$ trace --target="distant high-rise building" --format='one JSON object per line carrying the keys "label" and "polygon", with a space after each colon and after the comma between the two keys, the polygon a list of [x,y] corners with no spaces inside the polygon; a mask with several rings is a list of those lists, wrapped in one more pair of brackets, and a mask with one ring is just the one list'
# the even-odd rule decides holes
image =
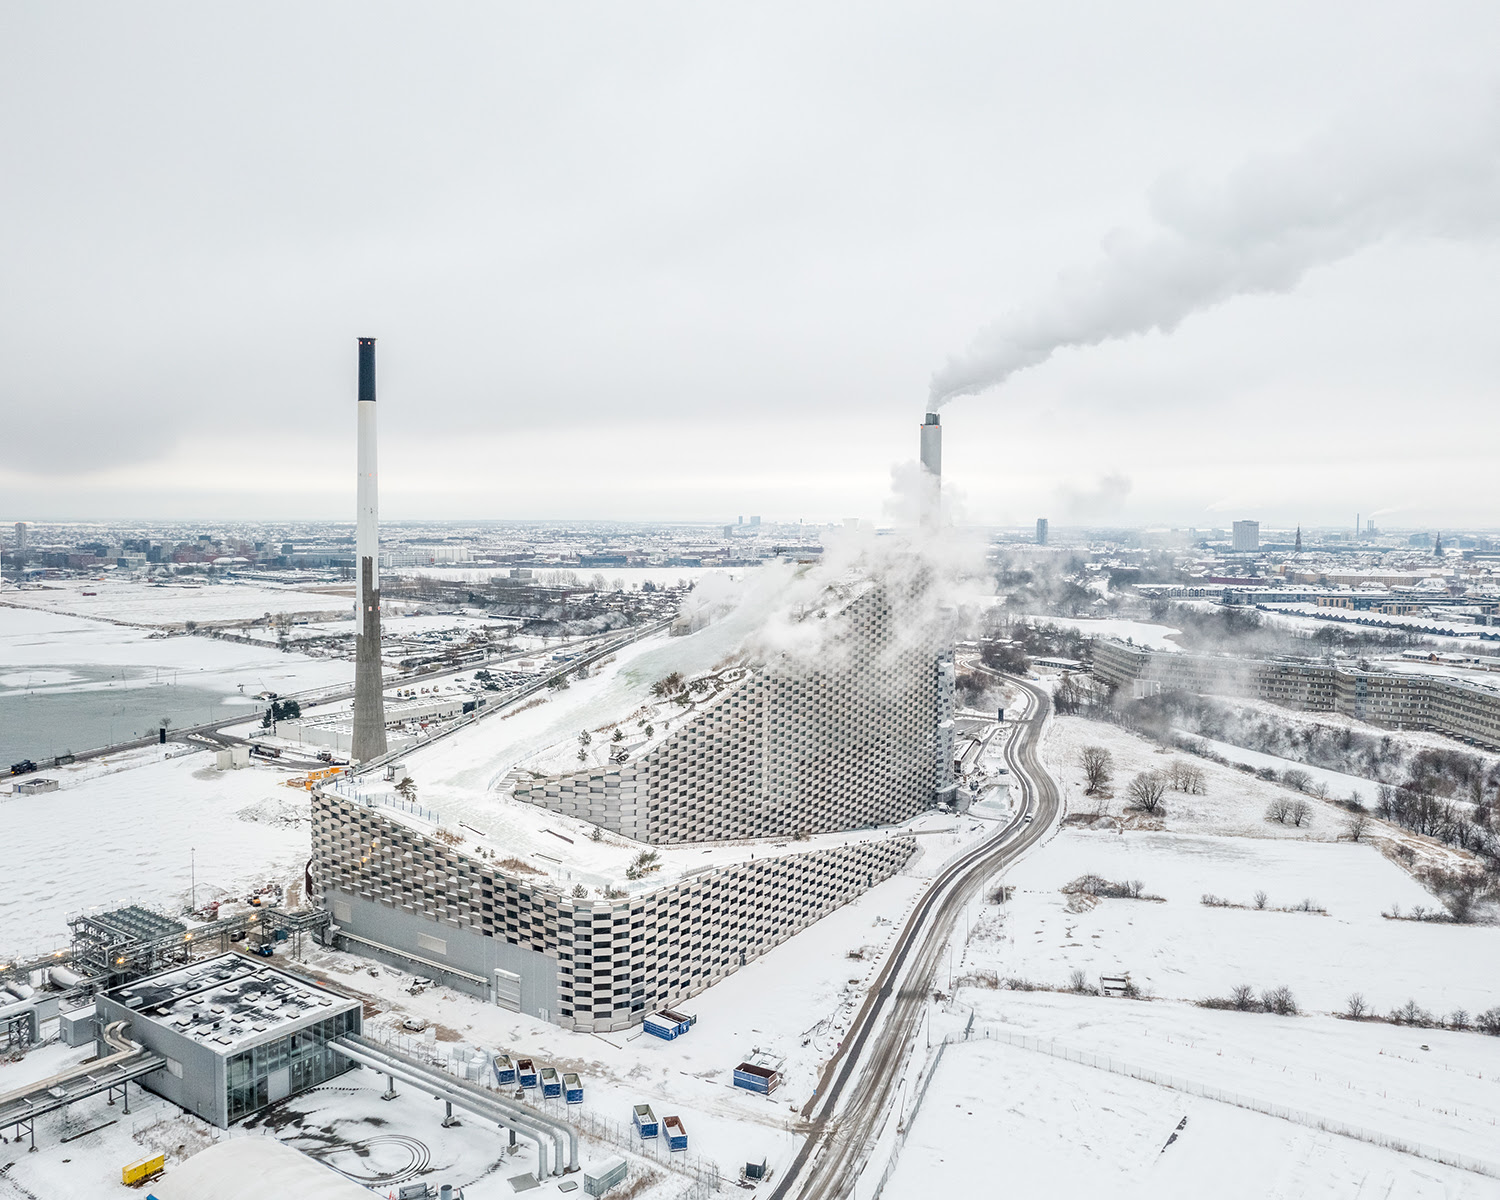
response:
{"label": "distant high-rise building", "polygon": [[758,515],[752,515],[750,519],[750,525],[753,527],[758,527],[761,523],[761,517]]}
{"label": "distant high-rise building", "polygon": [[1037,545],[1046,545],[1048,542],[1049,523],[1047,518],[1038,518],[1036,524],[1035,541]]}
{"label": "distant high-rise building", "polygon": [[26,551],[26,547],[27,527],[25,522],[16,522],[14,527],[15,533],[15,553],[18,558],[24,556]]}
{"label": "distant high-rise building", "polygon": [[1253,519],[1233,522],[1233,537],[1232,544],[1234,552],[1256,552],[1259,548],[1259,523]]}

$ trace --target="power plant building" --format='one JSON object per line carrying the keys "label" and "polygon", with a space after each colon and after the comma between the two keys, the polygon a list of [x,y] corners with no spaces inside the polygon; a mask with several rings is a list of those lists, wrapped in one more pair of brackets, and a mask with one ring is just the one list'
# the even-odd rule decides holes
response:
{"label": "power plant building", "polygon": [[[606,1031],[638,1025],[649,1012],[678,1005],[900,870],[917,847],[902,823],[954,798],[953,667],[942,630],[927,627],[908,643],[883,589],[867,582],[819,617],[839,624],[822,666],[779,656],[752,665],[632,761],[549,775],[512,773],[514,796],[494,803],[527,802],[608,830],[621,856],[667,854],[662,880],[599,897],[506,859],[377,800],[332,785],[313,794],[314,883],[346,944],[494,1002],[575,1029]],[[708,851],[674,849],[733,840]]]}

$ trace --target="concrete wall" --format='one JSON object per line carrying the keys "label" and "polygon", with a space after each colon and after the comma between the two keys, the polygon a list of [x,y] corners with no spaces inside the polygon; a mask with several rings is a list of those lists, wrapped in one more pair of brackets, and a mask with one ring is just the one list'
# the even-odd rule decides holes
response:
{"label": "concrete wall", "polygon": [[[479,930],[465,926],[435,929],[432,920],[343,890],[329,893],[329,905],[341,930],[391,948],[396,954],[358,941],[348,948],[488,1001],[495,1001],[495,969],[499,968],[521,976],[520,1012],[555,1022],[559,1014],[556,958],[532,949],[484,935]],[[479,976],[483,983],[468,977]]]}
{"label": "concrete wall", "polygon": [[[154,1021],[137,1018],[135,1011],[117,1002],[104,993],[95,999],[102,1029],[117,1020],[131,1021],[126,1037],[169,1059],[167,1067],[141,1077],[139,1082],[156,1094],[219,1127],[228,1127],[224,1059],[206,1046]],[[100,1042],[100,1053],[114,1053]]]}

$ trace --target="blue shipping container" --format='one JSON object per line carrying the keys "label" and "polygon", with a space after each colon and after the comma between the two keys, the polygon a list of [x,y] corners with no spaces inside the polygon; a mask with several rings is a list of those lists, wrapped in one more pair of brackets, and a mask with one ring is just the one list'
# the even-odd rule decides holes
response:
{"label": "blue shipping container", "polygon": [[517,1080],[516,1071],[513,1061],[508,1055],[496,1054],[492,1060],[498,1086],[514,1086]]}
{"label": "blue shipping container", "polygon": [[733,1071],[733,1082],[734,1086],[765,1094],[772,1092],[779,1084],[780,1080],[777,1072],[769,1068],[746,1062],[742,1062]]}
{"label": "blue shipping container", "polygon": [[669,1009],[648,1015],[643,1022],[643,1027],[646,1032],[664,1040],[672,1040],[688,1031],[695,1022],[696,1018]]}
{"label": "blue shipping container", "polygon": [[554,1067],[546,1067],[541,1070],[540,1077],[543,1098],[556,1098],[562,1096],[562,1084],[558,1073]]}
{"label": "blue shipping container", "polygon": [[527,1058],[517,1059],[517,1081],[522,1088],[535,1088],[538,1083],[538,1072],[532,1060]]}
{"label": "blue shipping container", "polygon": [[680,1118],[676,1116],[668,1116],[663,1119],[662,1124],[670,1151],[687,1150],[687,1135]]}
{"label": "blue shipping container", "polygon": [[642,1139],[657,1138],[659,1131],[658,1121],[651,1107],[643,1104],[634,1106],[633,1113],[633,1121]]}
{"label": "blue shipping container", "polygon": [[583,1102],[583,1087],[579,1075],[575,1073],[565,1073],[563,1079],[565,1099],[568,1104],[578,1104]]}

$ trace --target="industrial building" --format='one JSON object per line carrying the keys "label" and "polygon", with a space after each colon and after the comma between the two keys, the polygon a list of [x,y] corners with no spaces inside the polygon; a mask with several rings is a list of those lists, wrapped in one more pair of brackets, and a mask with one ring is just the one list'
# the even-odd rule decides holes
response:
{"label": "industrial building", "polygon": [[[838,834],[902,822],[954,798],[953,667],[942,629],[898,630],[887,591],[863,580],[823,615],[837,627],[830,653],[813,664],[785,657],[753,666],[634,761],[523,782],[515,797],[589,822],[645,845],[673,846],[731,839],[782,838],[781,844],[750,846],[733,864],[697,867],[654,888],[604,900],[575,895],[556,881],[501,868],[495,860],[464,852],[407,814],[329,788],[314,791],[314,891],[333,915],[333,934],[354,949],[385,957],[496,1003],[572,1028],[604,1031],[636,1026],[651,1012],[678,1005],[901,869],[917,847],[911,835]],[[839,843],[795,852],[795,839],[821,833]]]}
{"label": "industrial building", "polygon": [[1334,712],[1386,727],[1437,732],[1486,748],[1500,750],[1500,690],[1473,681],[1403,672],[1362,670],[1309,661],[1247,659],[1222,656],[1153,651],[1103,639],[1094,646],[1095,676],[1139,696],[1171,688],[1197,693],[1248,696],[1307,711]]}
{"label": "industrial building", "polygon": [[953,797],[953,666],[940,630],[898,641],[890,602],[879,588],[869,586],[844,607],[845,631],[834,666],[785,660],[751,672],[638,760],[543,778],[519,771],[511,780],[515,797],[652,844],[785,836],[900,822]]}
{"label": "industrial building", "polygon": [[151,1091],[221,1128],[275,1101],[301,1092],[349,1069],[355,1064],[329,1046],[334,1039],[361,1031],[362,1005],[357,1000],[232,952],[120,985],[100,993],[96,1000],[100,1027],[128,1020],[131,1040],[166,1062],[139,1081]]}

